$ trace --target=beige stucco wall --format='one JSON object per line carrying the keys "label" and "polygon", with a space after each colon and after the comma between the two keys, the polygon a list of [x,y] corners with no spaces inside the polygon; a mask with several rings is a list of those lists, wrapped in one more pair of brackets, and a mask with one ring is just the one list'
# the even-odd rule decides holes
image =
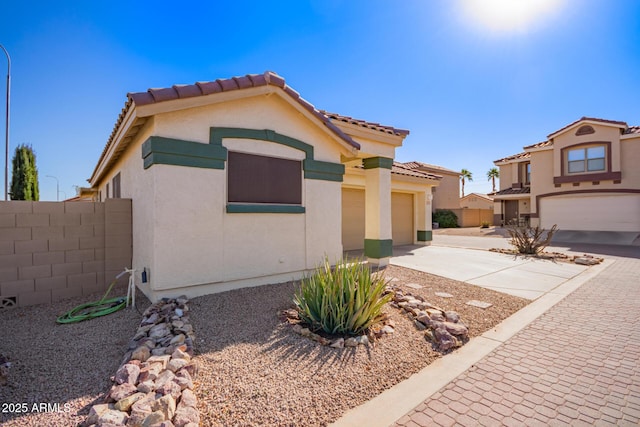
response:
{"label": "beige stucco wall", "polygon": [[[120,173],[122,197],[133,198],[134,268],[148,268],[150,281],[145,285],[137,283],[153,300],[158,297],[185,294],[193,296],[240,287],[296,279],[320,262],[325,254],[333,261],[341,257],[341,182],[304,179],[302,205],[306,208],[305,214],[226,214],[226,170],[209,169],[157,164],[145,170],[141,156],[141,145],[149,136],[154,135],[208,144],[210,127],[232,127],[256,129],[269,129],[314,145],[314,159],[339,163],[341,155],[349,152],[316,123],[307,118],[280,97],[271,95],[196,107],[186,110],[158,114],[149,120],[143,130],[98,187],[102,192],[115,174]],[[244,139],[224,139],[223,145],[232,150],[299,160],[304,158],[304,152],[275,143]]]}
{"label": "beige stucco wall", "polygon": [[460,179],[458,175],[452,175],[440,172],[435,172],[443,177],[433,193],[432,208],[434,212],[437,209],[456,209],[460,207],[459,201],[460,197]]}
{"label": "beige stucco wall", "polygon": [[489,199],[472,194],[460,199],[460,208],[475,209],[493,209],[493,201]]}

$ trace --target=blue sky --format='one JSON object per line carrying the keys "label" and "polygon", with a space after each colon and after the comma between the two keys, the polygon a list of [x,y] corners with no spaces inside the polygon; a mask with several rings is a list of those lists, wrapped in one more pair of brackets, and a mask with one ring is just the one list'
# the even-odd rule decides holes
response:
{"label": "blue sky", "polygon": [[[284,77],[287,83],[318,108],[411,130],[396,156],[399,161],[417,160],[459,170],[464,167],[473,173],[474,181],[466,185],[466,192],[486,192],[492,190],[486,174],[495,159],[519,152],[522,146],[542,141],[548,134],[585,115],[640,124],[640,0],[518,0],[552,4],[539,13],[517,14],[505,0],[359,0],[204,2],[85,1],[37,2],[27,0],[3,5],[0,17],[0,40],[12,57],[10,157],[18,143],[31,144],[36,152],[42,200],[56,200],[56,181],[46,175],[59,178],[61,198],[74,196],[74,185],[85,186],[126,98],[126,93],[273,70]],[[5,97],[6,60],[0,53],[0,101]],[[4,146],[4,120],[0,120],[1,141]],[[0,110],[4,119],[4,102],[0,102]]]}

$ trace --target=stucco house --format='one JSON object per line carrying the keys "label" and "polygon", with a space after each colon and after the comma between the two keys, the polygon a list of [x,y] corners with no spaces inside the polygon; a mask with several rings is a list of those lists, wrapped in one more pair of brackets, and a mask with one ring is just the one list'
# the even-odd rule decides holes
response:
{"label": "stucco house", "polygon": [[437,175],[442,177],[438,186],[432,189],[433,198],[432,203],[432,211],[441,210],[452,210],[460,208],[460,172],[455,171],[438,165],[429,164],[417,161],[402,163],[406,167],[412,170]]}
{"label": "stucco house", "polygon": [[460,208],[465,209],[483,209],[481,210],[493,209],[494,201],[491,195],[476,193],[470,193],[465,196],[460,198]]}
{"label": "stucco house", "polygon": [[548,135],[546,140],[525,147],[523,152],[494,161],[500,168],[500,191],[494,194],[494,222],[498,224],[516,221],[549,228],[556,224],[565,236],[599,242],[605,236],[615,236],[619,242],[632,242],[640,233],[640,169],[636,166],[640,160],[640,126],[628,126],[625,122],[584,117]]}
{"label": "stucco house", "polygon": [[394,162],[395,149],[401,146],[409,131],[321,111],[302,98],[275,73],[257,74],[128,94],[126,102],[89,181],[98,200],[113,197],[132,198],[133,268],[147,271],[147,282],[137,284],[152,299],[183,294],[194,296],[237,288],[297,279],[317,265],[326,256],[335,261],[345,249],[361,246],[370,263],[387,265],[394,243],[428,244],[431,239],[431,189],[439,183],[440,175],[410,170]]}

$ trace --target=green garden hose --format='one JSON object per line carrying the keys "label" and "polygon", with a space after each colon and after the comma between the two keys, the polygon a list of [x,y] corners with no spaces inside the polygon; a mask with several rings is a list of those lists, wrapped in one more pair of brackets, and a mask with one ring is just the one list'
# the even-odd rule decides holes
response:
{"label": "green garden hose", "polygon": [[127,305],[127,297],[121,297],[106,299],[106,298],[122,273],[110,284],[110,285],[103,297],[99,301],[82,304],[65,313],[57,318],[56,323],[63,324],[75,323],[110,314],[120,310]]}

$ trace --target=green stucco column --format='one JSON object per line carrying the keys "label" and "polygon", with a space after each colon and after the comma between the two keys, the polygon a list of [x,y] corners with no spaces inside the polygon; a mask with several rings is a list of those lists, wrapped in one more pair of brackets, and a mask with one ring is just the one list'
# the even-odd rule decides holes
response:
{"label": "green stucco column", "polygon": [[365,171],[365,255],[370,263],[382,266],[388,265],[392,252],[391,193],[391,168],[393,163],[393,159],[382,157],[364,159],[363,164]]}

